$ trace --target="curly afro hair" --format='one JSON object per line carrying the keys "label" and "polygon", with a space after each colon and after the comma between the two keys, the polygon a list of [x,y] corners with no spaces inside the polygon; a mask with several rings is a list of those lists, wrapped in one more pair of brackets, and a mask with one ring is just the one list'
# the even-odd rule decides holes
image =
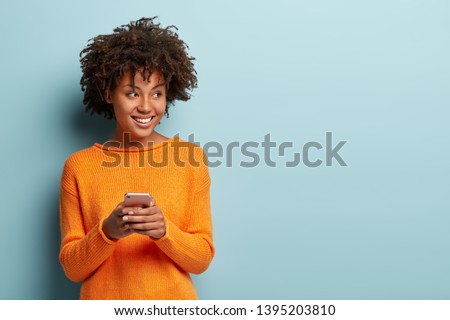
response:
{"label": "curly afro hair", "polygon": [[166,82],[167,96],[166,116],[170,105],[176,100],[187,101],[190,97],[190,91],[197,87],[197,78],[193,63],[194,58],[187,54],[188,46],[181,40],[173,29],[178,30],[175,26],[161,27],[159,23],[155,23],[156,17],[151,18],[142,18],[138,20],[114,29],[114,33],[105,35],[99,35],[89,40],[87,47],[80,52],[82,75],[80,82],[84,97],[83,102],[86,106],[85,111],[104,115],[108,119],[114,118],[114,111],[111,104],[106,101],[105,95],[114,90],[120,78],[126,71],[130,70],[132,80],[138,70],[144,76],[150,77],[154,70],[159,69],[162,73]]}

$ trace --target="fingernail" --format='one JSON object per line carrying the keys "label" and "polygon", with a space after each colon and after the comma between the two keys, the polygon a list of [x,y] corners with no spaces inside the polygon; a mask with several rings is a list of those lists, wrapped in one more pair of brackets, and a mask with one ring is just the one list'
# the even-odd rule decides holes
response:
{"label": "fingernail", "polygon": [[126,216],[124,216],[123,219],[123,221],[128,221],[128,217]]}
{"label": "fingernail", "polygon": [[128,214],[130,215],[134,214],[133,210],[132,212],[131,210]]}

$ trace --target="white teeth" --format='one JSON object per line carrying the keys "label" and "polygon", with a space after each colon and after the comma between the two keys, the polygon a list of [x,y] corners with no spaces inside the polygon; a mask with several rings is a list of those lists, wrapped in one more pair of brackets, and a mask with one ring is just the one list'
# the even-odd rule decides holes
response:
{"label": "white teeth", "polygon": [[144,118],[146,119],[138,118],[134,118],[135,120],[139,122],[144,124],[150,122],[153,117],[149,117],[151,118]]}

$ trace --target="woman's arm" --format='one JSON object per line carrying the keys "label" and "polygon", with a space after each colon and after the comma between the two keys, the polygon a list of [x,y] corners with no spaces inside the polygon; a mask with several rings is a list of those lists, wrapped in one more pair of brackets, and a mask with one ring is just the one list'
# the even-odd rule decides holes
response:
{"label": "woman's arm", "polygon": [[186,230],[181,230],[177,225],[166,219],[166,232],[164,236],[159,239],[155,239],[156,245],[183,269],[188,272],[196,274],[202,273],[207,269],[213,258],[214,254],[214,250],[212,230],[212,222],[210,208],[210,188],[209,184],[201,190],[195,193],[190,209],[190,221]]}
{"label": "woman's arm", "polygon": [[66,189],[74,179],[66,170],[63,174],[63,178],[60,196],[60,218],[61,236],[62,240],[59,258],[65,273],[69,279],[77,282],[85,279],[91,275],[112,253],[115,247],[116,241],[109,239],[103,232],[102,228],[103,220],[90,230],[85,231],[79,198],[74,191],[70,192]]}

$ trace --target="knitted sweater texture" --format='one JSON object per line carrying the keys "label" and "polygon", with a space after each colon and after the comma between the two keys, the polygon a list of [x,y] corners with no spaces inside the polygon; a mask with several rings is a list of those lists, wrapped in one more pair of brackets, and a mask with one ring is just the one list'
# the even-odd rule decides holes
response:
{"label": "knitted sweater texture", "polygon": [[[172,138],[162,143],[151,147],[125,149],[97,144],[89,148],[76,152],[66,160],[61,179],[60,208],[61,241],[60,261],[68,278],[77,282],[82,281],[80,299],[107,299],[111,300],[126,299],[196,299],[197,295],[189,274],[199,274],[207,269],[214,255],[210,206],[210,179],[205,155],[200,147],[177,138]],[[155,200],[156,204],[164,214],[166,226],[166,233],[161,239],[154,239],[147,236],[136,234],[117,240],[111,240],[102,232],[102,223],[123,199],[125,192],[149,192]]]}

